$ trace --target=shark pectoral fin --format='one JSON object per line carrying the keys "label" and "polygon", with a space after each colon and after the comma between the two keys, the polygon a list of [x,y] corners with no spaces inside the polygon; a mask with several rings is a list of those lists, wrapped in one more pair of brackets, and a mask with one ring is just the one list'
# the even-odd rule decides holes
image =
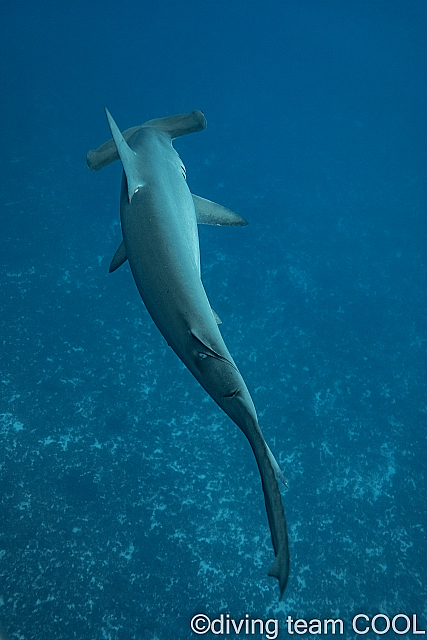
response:
{"label": "shark pectoral fin", "polygon": [[216,312],[212,309],[212,312],[216,322],[218,325],[222,324],[222,320],[221,319]]}
{"label": "shark pectoral fin", "polygon": [[115,253],[110,265],[109,269],[109,273],[113,272],[126,262],[127,258],[125,245],[123,239]]}
{"label": "shark pectoral fin", "polygon": [[197,221],[199,224],[203,224],[225,226],[244,226],[248,224],[246,220],[232,211],[207,199],[192,194],[192,196],[196,212]]}
{"label": "shark pectoral fin", "polygon": [[132,200],[133,196],[140,187],[144,186],[144,182],[138,174],[136,163],[136,159],[137,155],[128,145],[107,108],[105,108],[107,118],[114,142],[117,148],[118,153],[122,162],[123,168],[126,176],[128,188],[128,194],[129,204]]}
{"label": "shark pectoral fin", "polygon": [[288,486],[283,474],[276,460],[267,443],[265,443],[266,448],[269,459],[275,473],[276,477],[278,477],[285,486],[287,488],[289,487]]}

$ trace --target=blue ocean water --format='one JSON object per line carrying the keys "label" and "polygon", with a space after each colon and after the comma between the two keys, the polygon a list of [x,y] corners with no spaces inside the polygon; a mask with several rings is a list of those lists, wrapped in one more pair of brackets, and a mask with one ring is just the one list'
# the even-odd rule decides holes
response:
{"label": "blue ocean water", "polygon": [[[345,638],[357,638],[351,623],[356,613],[417,616],[418,629],[427,630],[426,519],[426,206],[427,8],[422,0],[305,0],[149,2],[6,2],[0,8],[2,169],[0,277],[1,281],[0,618],[13,639],[159,640],[196,638],[189,625],[193,614],[279,620],[281,638],[290,635],[286,619],[343,619]],[[246,438],[203,391],[166,344],[144,308],[127,265],[109,276],[108,265],[121,239],[118,205],[121,169],[119,163],[91,174],[84,156],[109,138],[103,106],[107,105],[122,130],[153,118],[201,109],[209,122],[205,131],[176,140],[192,191],[233,209],[250,222],[246,228],[200,228],[203,280],[213,306],[222,319],[221,332],[251,391],[266,438],[282,466],[290,488],[283,495],[290,536],[291,576],[281,603],[276,580],[267,577],[273,554],[258,471]],[[411,637],[390,631],[383,636],[370,630],[365,637]]]}

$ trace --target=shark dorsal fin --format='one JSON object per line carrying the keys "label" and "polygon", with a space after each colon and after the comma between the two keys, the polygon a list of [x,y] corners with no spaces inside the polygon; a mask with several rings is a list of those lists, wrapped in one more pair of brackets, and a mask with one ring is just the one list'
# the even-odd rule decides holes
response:
{"label": "shark dorsal fin", "polygon": [[113,139],[120,157],[127,180],[128,190],[128,194],[129,204],[132,200],[133,196],[140,187],[145,185],[139,176],[136,167],[136,157],[137,155],[128,145],[107,108],[105,108],[106,115]]}

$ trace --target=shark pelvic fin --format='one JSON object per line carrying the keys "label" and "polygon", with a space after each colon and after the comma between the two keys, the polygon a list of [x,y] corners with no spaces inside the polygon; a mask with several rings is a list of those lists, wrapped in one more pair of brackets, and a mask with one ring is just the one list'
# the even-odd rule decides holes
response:
{"label": "shark pelvic fin", "polygon": [[123,239],[115,253],[110,265],[109,269],[109,273],[113,272],[126,262],[127,258],[125,245]]}
{"label": "shark pelvic fin", "polygon": [[137,155],[128,145],[107,108],[105,108],[106,115],[113,139],[120,157],[127,180],[128,190],[128,194],[129,204],[132,200],[133,196],[140,187],[144,186],[144,183],[138,174],[135,162]]}
{"label": "shark pelvic fin", "polygon": [[212,309],[212,312],[214,316],[215,320],[217,324],[218,325],[222,324],[222,321],[218,314]]}
{"label": "shark pelvic fin", "polygon": [[[190,329],[190,334],[193,338],[197,346],[199,353],[202,357],[210,357],[216,359],[229,365],[238,371],[236,366],[234,362],[225,357],[220,354],[207,344],[207,340],[205,339],[199,334],[199,337],[194,329]],[[212,313],[215,315],[215,312]]]}

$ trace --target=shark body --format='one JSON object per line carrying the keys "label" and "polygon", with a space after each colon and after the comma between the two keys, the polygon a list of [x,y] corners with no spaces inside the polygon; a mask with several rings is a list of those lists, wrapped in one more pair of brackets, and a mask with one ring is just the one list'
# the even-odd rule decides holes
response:
{"label": "shark body", "polygon": [[207,122],[200,111],[150,121],[121,133],[107,109],[107,118],[113,138],[98,149],[88,153],[87,160],[91,170],[97,170],[120,157],[124,168],[121,189],[120,207],[123,241],[116,253],[110,267],[111,272],[128,260],[136,285],[150,315],[167,342],[205,390],[245,434],[253,450],[260,473],[275,557],[268,575],[278,578],[281,597],[287,584],[289,572],[289,557],[286,521],[277,476],[283,481],[281,471],[262,434],[252,399],[244,381],[224,342],[218,327],[219,319],[212,310],[201,280],[199,243],[197,223],[243,225],[247,222],[226,208],[191,194],[186,181],[184,165],[171,143],[175,137],[204,129]]}

